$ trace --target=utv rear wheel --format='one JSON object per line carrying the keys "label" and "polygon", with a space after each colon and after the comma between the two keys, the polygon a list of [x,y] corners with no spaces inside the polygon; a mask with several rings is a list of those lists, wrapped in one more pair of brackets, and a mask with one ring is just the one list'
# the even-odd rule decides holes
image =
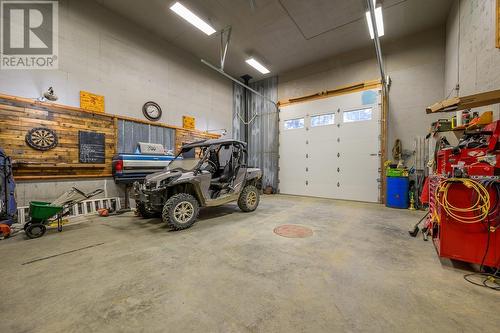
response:
{"label": "utv rear wheel", "polygon": [[241,210],[245,212],[250,212],[255,210],[259,204],[260,196],[258,189],[255,186],[251,185],[247,185],[242,191],[238,200],[238,205]]}
{"label": "utv rear wheel", "polygon": [[192,195],[185,193],[181,193],[175,195],[168,199],[164,206],[162,214],[162,218],[165,223],[171,228],[175,230],[180,230],[188,228],[192,226],[195,222],[197,218],[199,211],[199,205],[196,199]]}
{"label": "utv rear wheel", "polygon": [[157,217],[159,216],[159,213],[147,209],[144,203],[138,203],[136,204],[137,210],[142,217],[147,219]]}

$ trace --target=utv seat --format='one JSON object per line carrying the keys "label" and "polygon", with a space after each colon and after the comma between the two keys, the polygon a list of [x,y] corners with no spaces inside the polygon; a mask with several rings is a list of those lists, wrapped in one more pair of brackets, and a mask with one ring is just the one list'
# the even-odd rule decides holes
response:
{"label": "utv seat", "polygon": [[231,161],[229,161],[225,166],[220,176],[212,179],[211,181],[211,185],[220,189],[224,188],[224,187],[228,186],[233,176],[233,170]]}

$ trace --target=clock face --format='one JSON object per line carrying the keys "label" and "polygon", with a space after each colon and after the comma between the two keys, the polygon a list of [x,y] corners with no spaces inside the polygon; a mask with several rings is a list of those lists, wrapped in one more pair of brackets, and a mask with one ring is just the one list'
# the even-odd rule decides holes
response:
{"label": "clock face", "polygon": [[162,112],[161,108],[157,103],[150,101],[145,103],[142,109],[144,115],[148,120],[152,121],[156,121],[160,119],[162,114]]}

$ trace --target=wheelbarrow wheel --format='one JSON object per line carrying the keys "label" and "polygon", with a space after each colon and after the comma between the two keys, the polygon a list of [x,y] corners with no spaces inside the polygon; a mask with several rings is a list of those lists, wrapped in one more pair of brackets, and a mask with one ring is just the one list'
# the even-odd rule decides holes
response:
{"label": "wheelbarrow wheel", "polygon": [[27,236],[31,239],[42,237],[45,233],[46,229],[45,225],[38,223],[32,224],[34,223],[29,223],[25,228],[25,232]]}

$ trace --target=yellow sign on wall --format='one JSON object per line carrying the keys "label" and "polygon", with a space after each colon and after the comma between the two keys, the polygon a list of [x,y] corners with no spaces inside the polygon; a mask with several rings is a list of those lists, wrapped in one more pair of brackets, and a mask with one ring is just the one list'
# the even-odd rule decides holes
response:
{"label": "yellow sign on wall", "polygon": [[88,92],[84,91],[80,91],[80,108],[90,111],[103,113],[105,112],[104,103],[104,96],[98,95]]}
{"label": "yellow sign on wall", "polygon": [[195,118],[193,117],[187,116],[183,116],[183,128],[188,129],[195,129]]}

